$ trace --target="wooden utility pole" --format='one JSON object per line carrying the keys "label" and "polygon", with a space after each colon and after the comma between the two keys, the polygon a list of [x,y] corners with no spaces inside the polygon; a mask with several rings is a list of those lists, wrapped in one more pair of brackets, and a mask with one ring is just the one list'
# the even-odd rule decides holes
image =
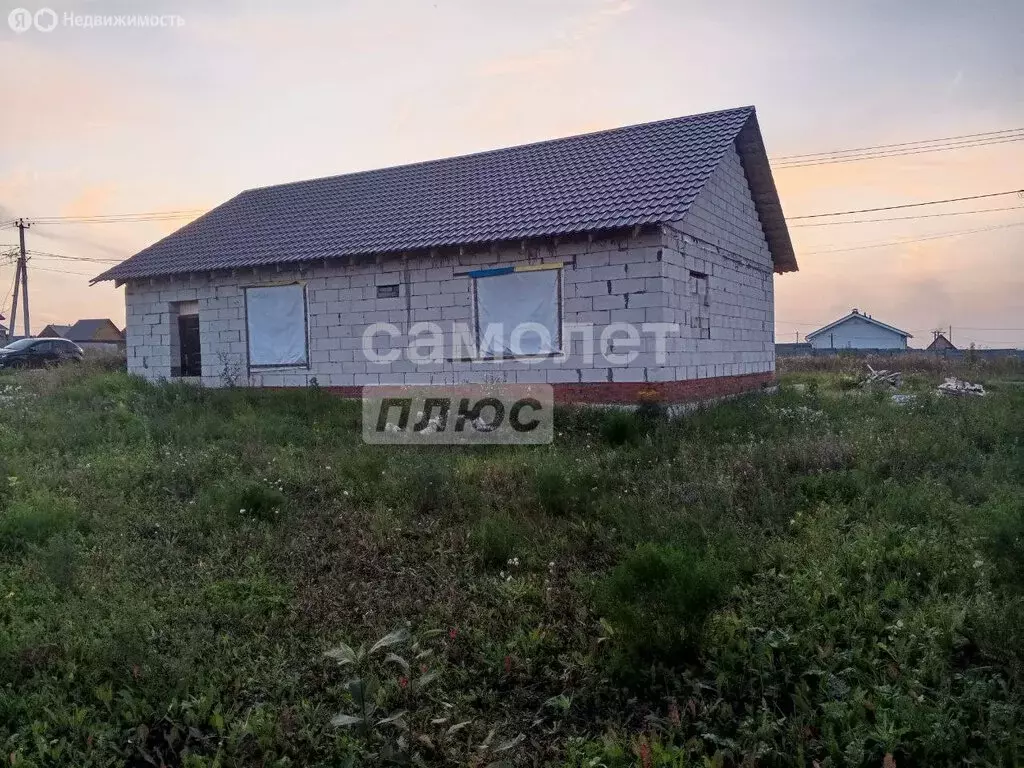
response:
{"label": "wooden utility pole", "polygon": [[25,229],[31,225],[20,219],[15,223],[19,230],[19,237],[20,251],[16,266],[11,314],[10,338],[14,338],[16,334],[16,327],[19,292],[19,287],[23,304],[25,336],[31,336],[27,276],[27,256],[25,240]]}

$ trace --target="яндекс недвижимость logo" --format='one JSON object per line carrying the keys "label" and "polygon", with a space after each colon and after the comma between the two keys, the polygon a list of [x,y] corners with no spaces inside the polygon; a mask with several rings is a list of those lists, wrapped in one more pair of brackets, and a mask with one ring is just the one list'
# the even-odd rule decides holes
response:
{"label": "\u044f\u043d\u0434\u0435\u043a\u0441 \u043d\u0435\u0434\u0432\u0438\u0436\u0438\u043c\u043e\u0441\u0442\u044c logo", "polygon": [[49,8],[42,8],[34,12],[24,8],[16,8],[9,13],[8,22],[11,29],[18,34],[28,31],[33,28],[42,32],[50,32],[58,25],[58,17],[56,12]]}

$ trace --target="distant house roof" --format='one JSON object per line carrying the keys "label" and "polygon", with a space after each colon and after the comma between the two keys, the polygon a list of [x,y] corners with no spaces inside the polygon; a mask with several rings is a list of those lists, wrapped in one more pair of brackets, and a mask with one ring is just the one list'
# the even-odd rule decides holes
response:
{"label": "distant house roof", "polygon": [[325,259],[578,234],[679,220],[687,211],[731,145],[739,152],[777,272],[796,271],[797,264],[753,107],[743,107],[620,128],[440,160],[247,190],[97,277],[93,281],[134,279]]}
{"label": "distant house roof", "polygon": [[956,350],[957,348],[942,333],[938,333],[926,349],[931,351],[940,350]]}
{"label": "distant house roof", "polygon": [[64,338],[77,342],[102,341],[123,341],[124,336],[121,330],[108,318],[101,319],[82,319],[73,324],[64,335]]}
{"label": "distant house roof", "polygon": [[838,320],[814,331],[805,335],[805,339],[809,340],[817,336],[829,331],[846,322],[854,318],[858,318],[874,325],[885,329],[907,338],[914,338],[911,334],[889,325],[876,320],[869,315],[862,313],[857,309],[853,309],[849,314]]}
{"label": "distant house roof", "polygon": [[48,324],[38,335],[38,337],[52,337],[63,338],[71,327],[70,325],[52,324]]}

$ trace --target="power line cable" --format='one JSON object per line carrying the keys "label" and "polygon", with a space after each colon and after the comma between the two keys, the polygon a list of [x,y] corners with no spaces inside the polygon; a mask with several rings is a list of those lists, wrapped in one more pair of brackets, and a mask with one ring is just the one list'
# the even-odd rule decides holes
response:
{"label": "power line cable", "polygon": [[82,272],[71,270],[60,269],[33,264],[32,267],[33,270],[39,270],[48,272],[83,276],[86,277],[93,277],[95,273],[89,272]]}
{"label": "power line cable", "polygon": [[[10,300],[15,288],[19,281],[19,272],[15,269],[14,278],[14,282],[10,285],[2,302],[0,302],[0,309],[7,306],[7,302]],[[9,334],[8,339],[13,334],[14,330],[12,326],[9,330]],[[15,263],[12,261],[7,263],[9,264]]]}
{"label": "power line cable", "polygon": [[[172,211],[159,211],[130,214],[114,214],[83,217],[40,217],[33,219],[33,223],[44,224],[69,223],[114,223],[149,220],[156,218],[180,218],[202,213],[200,209]],[[790,220],[796,220],[866,213],[925,206],[1004,196],[1015,194],[1024,195],[1024,188],[1005,192],[991,193],[938,200],[879,207],[793,216],[786,217]]]}
{"label": "power line cable", "polygon": [[41,222],[45,220],[86,220],[100,218],[104,219],[111,218],[150,216],[181,215],[189,215],[202,211],[202,209],[176,209],[174,210],[123,213],[109,214],[90,214],[63,216],[46,216],[33,219],[34,222]]}
{"label": "power line cable", "polygon": [[966,139],[989,136],[994,136],[998,134],[1013,133],[1024,130],[1024,128],[1012,128],[993,131],[953,136],[941,138],[897,143],[874,145],[870,146],[846,149],[778,156],[771,157],[771,161],[781,161],[822,156],[843,154],[915,145],[919,144],[947,142],[962,139]]}
{"label": "power line cable", "polygon": [[927,142],[909,143],[891,148],[881,146],[877,148],[840,150],[784,159],[772,157],[772,161],[784,165],[808,162],[816,162],[854,157],[861,157],[879,155],[899,154],[924,150],[933,150],[937,148],[954,148],[962,146],[982,146],[992,143],[998,143],[1019,139],[1024,133],[1024,127],[1006,131],[1002,134],[983,138],[966,139],[943,142]]}
{"label": "power line cable", "polygon": [[842,221],[799,224],[794,224],[789,228],[796,228],[819,227],[852,224],[875,223],[933,218],[1004,211],[1013,210],[1024,210],[1024,206],[1010,206],[997,208],[978,209],[969,211],[958,211],[935,214],[924,214],[908,216],[868,219],[862,219]]}
{"label": "power line cable", "polygon": [[961,326],[954,323],[953,327],[959,330],[982,331],[996,331],[1019,332],[1024,331],[1024,328],[982,328],[966,326]]}
{"label": "power line cable", "polygon": [[2,301],[0,301],[0,312],[2,312],[3,308],[7,306],[7,302],[10,300],[13,290],[13,284],[10,284],[7,291]]}
{"label": "power line cable", "polygon": [[45,239],[56,240],[63,243],[73,243],[76,249],[84,247],[90,250],[104,251],[114,257],[123,258],[123,249],[114,248],[97,241],[90,237],[84,237],[74,232],[74,230],[52,231],[45,225],[36,224],[36,234]]}
{"label": "power line cable", "polygon": [[934,240],[950,238],[998,230],[1020,226],[1024,226],[1024,222],[1016,222],[1011,224],[998,225],[984,228],[954,232],[942,233],[924,237],[892,241],[860,244],[855,246],[835,248],[824,250],[803,252],[804,256],[827,254],[899,245]]}
{"label": "power line cable", "polygon": [[156,211],[135,213],[113,214],[103,214],[84,216],[61,216],[37,217],[33,219],[33,223],[46,224],[86,224],[109,223],[126,223],[169,220],[193,217],[204,212],[200,209],[186,210]]}
{"label": "power line cable", "polygon": [[928,147],[918,149],[886,152],[823,159],[819,160],[776,164],[772,167],[778,169],[797,168],[833,164],[837,164],[876,159],[910,156],[920,154],[995,145],[1016,142],[1024,140],[1024,133],[1016,136],[1008,137],[995,141],[956,144],[952,145]]}
{"label": "power line cable", "polygon": [[794,216],[787,216],[788,220],[796,220],[837,216],[857,214],[935,205],[955,202],[1012,195],[1024,195],[1024,189],[1018,189],[1004,192],[991,193],[938,200],[879,207]]}
{"label": "power line cable", "polygon": [[53,258],[74,261],[89,262],[103,264],[120,264],[125,259],[106,259],[81,256],[71,256],[40,251],[36,250],[28,249],[27,253],[32,255],[49,258]]}
{"label": "power line cable", "polygon": [[191,215],[186,216],[178,215],[155,217],[143,217],[131,219],[127,218],[109,219],[104,220],[100,219],[83,221],[48,221],[39,222],[47,226],[66,225],[84,226],[88,225],[109,224],[142,223],[148,223],[170,221],[181,221],[194,217]]}

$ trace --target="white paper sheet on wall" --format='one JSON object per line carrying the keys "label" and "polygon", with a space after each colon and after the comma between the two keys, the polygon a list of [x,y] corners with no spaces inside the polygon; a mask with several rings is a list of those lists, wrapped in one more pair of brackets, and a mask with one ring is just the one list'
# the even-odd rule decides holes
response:
{"label": "white paper sheet on wall", "polygon": [[477,278],[476,283],[480,354],[484,356],[531,355],[557,352],[559,345],[558,269],[520,272]]}
{"label": "white paper sheet on wall", "polygon": [[304,286],[299,285],[246,288],[246,309],[248,328],[249,366],[290,365],[305,365],[307,361],[307,340]]}

